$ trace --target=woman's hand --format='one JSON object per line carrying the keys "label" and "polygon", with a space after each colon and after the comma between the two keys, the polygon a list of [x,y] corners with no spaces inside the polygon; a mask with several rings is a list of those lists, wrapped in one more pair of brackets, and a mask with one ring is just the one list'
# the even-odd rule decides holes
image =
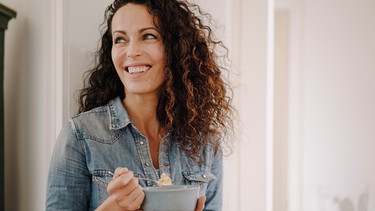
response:
{"label": "woman's hand", "polygon": [[199,196],[197,203],[195,211],[203,211],[205,202],[206,201],[206,197],[205,196],[201,196],[200,198]]}
{"label": "woman's hand", "polygon": [[111,200],[124,210],[136,210],[140,209],[140,208],[145,196],[144,191],[143,193],[142,188],[138,183],[138,179],[134,175],[132,171],[130,171],[126,168],[117,168],[114,173],[113,179],[111,181],[108,185],[107,190],[110,196]]}

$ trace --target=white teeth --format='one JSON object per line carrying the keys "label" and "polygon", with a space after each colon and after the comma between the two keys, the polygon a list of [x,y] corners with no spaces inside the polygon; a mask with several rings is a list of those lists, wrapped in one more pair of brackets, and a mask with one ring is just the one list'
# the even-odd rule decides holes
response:
{"label": "white teeth", "polygon": [[144,72],[150,68],[149,66],[138,66],[136,67],[128,67],[128,69],[129,73],[133,74],[140,73]]}

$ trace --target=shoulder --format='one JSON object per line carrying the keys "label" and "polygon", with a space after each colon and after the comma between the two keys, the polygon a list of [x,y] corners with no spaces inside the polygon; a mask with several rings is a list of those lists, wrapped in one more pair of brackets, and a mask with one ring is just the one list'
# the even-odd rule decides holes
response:
{"label": "shoulder", "polygon": [[72,117],[69,121],[74,127],[83,127],[87,126],[91,127],[93,124],[104,123],[108,121],[109,117],[108,118],[109,113],[108,104],[101,106],[82,113],[80,113]]}
{"label": "shoulder", "polygon": [[100,142],[113,142],[122,133],[124,128],[131,122],[125,109],[120,98],[116,98],[111,100],[106,104],[82,113],[76,115],[72,117],[69,121],[69,125],[74,132],[78,139],[83,140],[94,140]]}
{"label": "shoulder", "polygon": [[121,97],[117,97],[117,98],[112,99],[107,103],[106,104],[78,114],[72,117],[70,120],[76,124],[91,124],[89,123],[100,121],[98,122],[116,121],[118,117],[123,117],[121,118],[127,119],[128,116],[120,98]]}
{"label": "shoulder", "polygon": [[72,117],[71,116],[70,122],[79,123],[83,123],[97,120],[104,117],[108,116],[109,111],[108,104],[105,105],[91,109],[91,110],[80,113]]}
{"label": "shoulder", "polygon": [[78,114],[70,118],[68,122],[68,126],[72,129],[78,138],[79,139],[85,139],[89,137],[96,137],[102,134],[106,134],[110,133],[111,117],[110,105],[113,100],[112,100],[106,104]]}

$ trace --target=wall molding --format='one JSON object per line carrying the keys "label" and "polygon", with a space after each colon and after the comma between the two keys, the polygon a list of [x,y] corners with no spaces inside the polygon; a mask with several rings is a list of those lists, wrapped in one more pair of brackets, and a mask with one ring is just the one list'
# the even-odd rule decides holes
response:
{"label": "wall molding", "polygon": [[50,30],[51,36],[50,47],[51,51],[50,66],[50,71],[48,71],[47,79],[47,86],[49,88],[46,92],[48,106],[47,107],[47,127],[46,131],[47,141],[47,153],[49,153],[48,158],[52,154],[53,148],[57,137],[67,116],[68,111],[67,100],[67,90],[69,86],[69,77],[67,77],[69,73],[69,51],[64,43],[68,40],[68,29],[67,24],[68,6],[68,1],[52,0],[51,3],[51,25]]}

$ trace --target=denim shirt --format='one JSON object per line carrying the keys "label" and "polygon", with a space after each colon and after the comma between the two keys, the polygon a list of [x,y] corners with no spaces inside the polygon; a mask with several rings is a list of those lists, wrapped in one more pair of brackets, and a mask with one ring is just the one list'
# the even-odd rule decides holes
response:
{"label": "denim shirt", "polygon": [[[112,179],[111,173],[118,167],[125,167],[134,172],[135,176],[158,180],[162,172],[169,174],[174,184],[192,184],[200,186],[200,195],[206,195],[205,211],[220,211],[222,207],[222,157],[220,153],[215,153],[211,146],[207,146],[202,152],[205,158],[204,164],[199,165],[191,161],[189,157],[182,153],[176,143],[173,142],[173,133],[167,134],[161,141],[159,155],[159,169],[155,169],[152,162],[147,138],[140,133],[129,118],[120,98],[115,98],[105,105],[77,115],[71,118],[63,127],[56,142],[50,165],[47,189],[46,210],[51,211],[62,210],[67,211],[78,210],[76,211],[95,210],[107,198],[108,194],[105,187],[99,184],[100,180],[108,182]],[[152,182],[140,180],[140,186],[153,186]]]}

